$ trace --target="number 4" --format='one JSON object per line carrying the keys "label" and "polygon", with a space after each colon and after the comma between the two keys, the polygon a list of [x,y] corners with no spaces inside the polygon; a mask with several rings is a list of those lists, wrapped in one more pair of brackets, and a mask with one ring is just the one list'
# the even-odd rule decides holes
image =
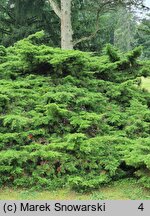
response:
{"label": "number 4", "polygon": [[138,208],[139,210],[143,211],[144,210],[144,206],[143,203],[141,203]]}

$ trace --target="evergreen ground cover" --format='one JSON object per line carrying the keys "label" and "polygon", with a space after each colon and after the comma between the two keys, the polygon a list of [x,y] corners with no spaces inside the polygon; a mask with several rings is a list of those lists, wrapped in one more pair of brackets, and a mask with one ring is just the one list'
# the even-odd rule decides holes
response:
{"label": "evergreen ground cover", "polygon": [[113,181],[125,178],[132,177],[136,178],[140,184],[149,189],[150,187],[150,93],[141,87],[141,76],[148,76],[150,73],[150,65],[149,61],[141,62],[137,60],[141,52],[141,47],[137,48],[123,55],[117,51],[112,46],[108,45],[103,56],[97,56],[96,54],[77,51],[64,51],[46,46],[40,43],[43,32],[38,33],[18,42],[12,47],[6,48],[1,45],[0,50],[0,156],[0,185],[5,186],[31,188],[35,190],[46,189],[51,190],[62,187],[69,187],[74,190],[82,192],[96,189]]}

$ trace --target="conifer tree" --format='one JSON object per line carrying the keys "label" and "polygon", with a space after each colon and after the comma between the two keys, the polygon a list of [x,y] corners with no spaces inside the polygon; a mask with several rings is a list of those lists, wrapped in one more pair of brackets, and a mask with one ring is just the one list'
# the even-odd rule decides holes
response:
{"label": "conifer tree", "polygon": [[138,30],[138,43],[142,45],[143,47],[143,57],[147,59],[149,59],[150,57],[150,13],[148,16],[143,19],[141,24],[139,25]]}
{"label": "conifer tree", "polygon": [[133,13],[125,8],[126,7],[122,7],[118,9],[118,11],[117,16],[118,20],[114,34],[114,45],[122,51],[126,52],[127,51],[131,50],[132,48],[136,46],[136,41],[135,37],[137,30],[137,24],[134,17]]}

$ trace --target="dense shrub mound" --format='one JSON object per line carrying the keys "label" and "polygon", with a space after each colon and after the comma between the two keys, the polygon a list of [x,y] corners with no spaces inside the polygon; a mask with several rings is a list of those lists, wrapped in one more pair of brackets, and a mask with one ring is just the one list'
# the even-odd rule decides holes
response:
{"label": "dense shrub mound", "polygon": [[74,189],[81,191],[97,188],[101,185],[117,179],[132,176],[136,176],[146,187],[150,187],[150,109],[150,95],[147,91],[140,88],[140,76],[148,73],[148,63],[143,70],[143,63],[139,63],[136,59],[140,54],[140,47],[124,55],[121,54],[108,44],[106,51],[106,55],[100,56],[96,56],[91,53],[85,53],[78,51],[63,51],[59,49],[55,49],[40,44],[40,38],[43,33],[40,32],[25,39],[8,48],[0,47],[0,151],[0,184],[5,185],[40,188],[46,188],[53,189],[64,186],[69,185]]}

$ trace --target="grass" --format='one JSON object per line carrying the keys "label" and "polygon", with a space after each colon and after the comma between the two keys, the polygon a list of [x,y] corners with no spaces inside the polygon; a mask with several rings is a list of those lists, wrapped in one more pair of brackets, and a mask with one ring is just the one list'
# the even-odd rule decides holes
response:
{"label": "grass", "polygon": [[104,186],[98,190],[90,193],[81,194],[70,190],[71,189],[63,189],[55,191],[45,191],[37,192],[30,190],[20,189],[16,189],[4,188],[0,189],[0,200],[149,200],[150,198],[150,191],[142,187],[133,179],[123,179],[125,180],[116,181],[111,184],[104,187]]}
{"label": "grass", "polygon": [[142,88],[144,88],[148,90],[149,92],[150,90],[150,77],[148,78],[144,78],[143,76],[142,81]]}
{"label": "grass", "polygon": [[[21,189],[1,188],[0,191],[0,200],[150,200],[150,190],[147,190],[141,186],[133,179],[126,179],[118,181],[117,181],[98,190],[93,192],[84,194],[80,194],[70,190],[71,189],[62,189],[55,191],[46,191],[38,192],[29,190]],[[142,78],[142,88],[148,89],[150,92],[150,78]]]}

